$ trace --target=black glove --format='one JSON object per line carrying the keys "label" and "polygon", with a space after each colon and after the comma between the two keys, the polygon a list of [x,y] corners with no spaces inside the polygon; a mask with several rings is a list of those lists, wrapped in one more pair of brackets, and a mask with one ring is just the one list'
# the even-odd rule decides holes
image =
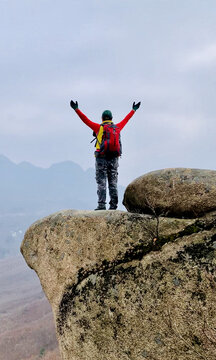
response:
{"label": "black glove", "polygon": [[70,105],[75,111],[78,107],[78,102],[76,101],[75,103],[72,99],[70,102]]}
{"label": "black glove", "polygon": [[133,104],[132,108],[135,112],[140,106],[141,102],[138,102],[136,105],[135,102],[133,102]]}

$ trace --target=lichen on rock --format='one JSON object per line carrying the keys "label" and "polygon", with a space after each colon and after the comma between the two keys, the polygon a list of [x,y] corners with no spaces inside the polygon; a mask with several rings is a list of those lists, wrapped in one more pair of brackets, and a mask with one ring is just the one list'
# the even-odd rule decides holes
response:
{"label": "lichen on rock", "polygon": [[46,295],[52,306],[61,353],[64,360],[140,360],[145,358],[155,360],[191,360],[204,359],[213,360],[216,356],[216,309],[215,305],[216,285],[216,213],[211,213],[198,219],[181,219],[162,217],[158,220],[153,216],[116,211],[72,211],[68,210],[54,214],[35,223],[27,231],[21,247],[22,252],[29,266],[37,272]]}

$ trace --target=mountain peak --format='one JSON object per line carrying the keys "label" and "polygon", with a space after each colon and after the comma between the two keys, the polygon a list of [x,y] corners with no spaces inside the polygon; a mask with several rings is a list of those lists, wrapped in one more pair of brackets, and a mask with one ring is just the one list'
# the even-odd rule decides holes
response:
{"label": "mountain peak", "polygon": [[3,162],[8,163],[12,163],[12,161],[4,155],[2,154],[0,154],[0,162],[3,163]]}
{"label": "mountain peak", "polygon": [[13,162],[8,158],[4,155],[2,154],[0,154],[0,165],[6,166],[4,165],[8,166],[6,165],[12,166],[10,165],[15,165],[15,163]]}

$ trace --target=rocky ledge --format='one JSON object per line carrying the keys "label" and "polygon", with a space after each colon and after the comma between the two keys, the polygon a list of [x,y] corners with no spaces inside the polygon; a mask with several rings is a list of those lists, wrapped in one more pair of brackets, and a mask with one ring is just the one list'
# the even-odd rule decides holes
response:
{"label": "rocky ledge", "polygon": [[159,360],[194,360],[201,359],[216,360],[216,308],[215,304],[216,288],[216,211],[199,218],[181,219],[146,215],[116,211],[67,211],[54,214],[35,223],[29,228],[22,243],[21,250],[29,266],[37,272],[44,291],[52,306],[61,353],[64,360],[138,360],[146,359]]}

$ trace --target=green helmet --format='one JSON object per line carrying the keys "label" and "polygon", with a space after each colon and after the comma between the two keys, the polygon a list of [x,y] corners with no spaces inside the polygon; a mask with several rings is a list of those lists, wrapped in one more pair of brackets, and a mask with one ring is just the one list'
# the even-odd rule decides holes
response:
{"label": "green helmet", "polygon": [[111,111],[109,110],[105,110],[102,114],[102,119],[103,121],[108,120],[112,120],[113,117]]}

